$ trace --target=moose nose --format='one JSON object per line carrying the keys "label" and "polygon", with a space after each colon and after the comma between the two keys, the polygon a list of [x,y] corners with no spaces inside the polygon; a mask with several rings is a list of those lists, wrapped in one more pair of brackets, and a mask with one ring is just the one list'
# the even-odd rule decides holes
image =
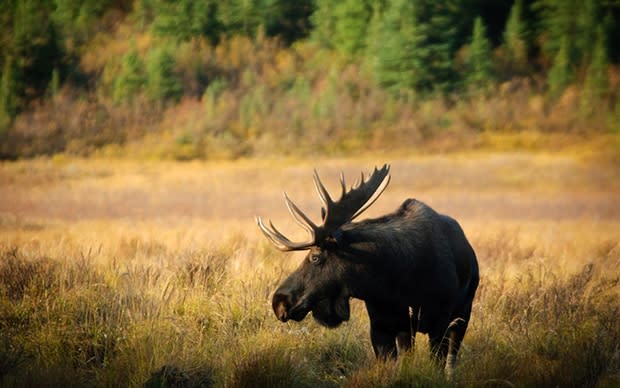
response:
{"label": "moose nose", "polygon": [[281,293],[275,293],[272,300],[272,305],[274,312],[276,316],[280,321],[285,322],[289,319],[288,312],[292,305],[290,295],[285,294]]}

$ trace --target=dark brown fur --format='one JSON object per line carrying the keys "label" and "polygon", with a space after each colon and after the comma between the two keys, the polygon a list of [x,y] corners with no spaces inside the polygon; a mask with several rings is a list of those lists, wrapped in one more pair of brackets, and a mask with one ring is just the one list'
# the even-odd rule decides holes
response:
{"label": "dark brown fur", "polygon": [[379,218],[344,224],[312,248],[300,267],[288,277],[276,291],[272,301],[274,311],[280,320],[303,320],[310,310],[318,322],[328,327],[335,327],[349,319],[349,298],[358,298],[365,302],[370,320],[371,341],[377,357],[395,357],[399,349],[407,349],[411,346],[412,328],[429,335],[432,349],[435,355],[444,360],[449,355],[446,369],[451,371],[468,324],[473,300],[479,281],[478,265],[475,254],[458,223],[450,217],[439,214],[419,200],[408,199],[395,212]]}

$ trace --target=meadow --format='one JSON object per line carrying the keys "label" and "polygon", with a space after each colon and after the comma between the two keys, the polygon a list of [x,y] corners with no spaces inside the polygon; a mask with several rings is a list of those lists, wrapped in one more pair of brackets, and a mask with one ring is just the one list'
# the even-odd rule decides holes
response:
{"label": "meadow", "polygon": [[[552,386],[620,386],[620,165],[614,160],[564,152],[497,152],[441,155],[377,155],[342,158],[292,159],[287,158],[190,162],[49,158],[0,163],[0,386],[23,386],[275,387]],[[285,209],[283,190],[308,214],[318,219],[320,203],[311,184],[312,168],[316,168],[329,189],[336,193],[338,172],[343,171],[349,181],[385,162],[392,164],[390,187],[363,217],[377,216],[394,209],[411,196],[460,221],[477,254],[481,271],[481,281],[454,381],[448,382],[429,358],[426,337],[418,336],[415,350],[396,361],[376,362],[370,346],[368,320],[362,302],[352,301],[352,319],[333,331],[321,327],[309,317],[302,322],[279,323],[271,310],[270,296],[281,280],[298,265],[304,253],[282,254],[264,240],[253,220],[256,214],[270,219],[291,238],[304,236]]]}

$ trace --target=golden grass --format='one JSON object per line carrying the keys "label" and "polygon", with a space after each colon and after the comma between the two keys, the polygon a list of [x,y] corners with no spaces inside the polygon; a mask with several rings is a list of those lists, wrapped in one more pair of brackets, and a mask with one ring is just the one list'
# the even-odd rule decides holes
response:
{"label": "golden grass", "polygon": [[[329,188],[335,190],[337,173],[342,169],[351,182],[358,173],[384,161],[365,157],[354,159],[295,160],[280,159],[209,163],[185,163],[55,159],[0,164],[0,384],[8,386],[66,385],[73,386],[352,386],[436,386],[449,384],[427,356],[428,344],[420,337],[416,351],[395,362],[377,363],[372,355],[363,303],[352,302],[352,320],[335,330],[325,330],[312,321],[282,324],[274,318],[270,305],[270,294],[299,261],[300,254],[281,254],[264,241],[253,222],[254,214],[270,217],[292,236],[303,236],[286,213],[281,194],[284,189],[311,215],[317,215],[318,203],[309,177],[315,165]],[[616,386],[620,381],[620,305],[619,301],[620,253],[619,166],[566,155],[503,153],[391,158],[393,181],[368,216],[394,210],[406,197],[415,197],[460,220],[479,257],[482,279],[454,385],[583,386]]]}

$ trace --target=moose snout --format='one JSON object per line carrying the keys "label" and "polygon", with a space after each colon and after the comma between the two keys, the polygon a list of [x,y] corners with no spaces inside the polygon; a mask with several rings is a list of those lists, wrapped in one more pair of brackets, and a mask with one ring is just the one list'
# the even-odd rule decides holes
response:
{"label": "moose snout", "polygon": [[291,296],[286,294],[280,293],[275,293],[272,300],[272,305],[274,312],[276,316],[280,321],[285,322],[290,318],[288,313],[292,305]]}

